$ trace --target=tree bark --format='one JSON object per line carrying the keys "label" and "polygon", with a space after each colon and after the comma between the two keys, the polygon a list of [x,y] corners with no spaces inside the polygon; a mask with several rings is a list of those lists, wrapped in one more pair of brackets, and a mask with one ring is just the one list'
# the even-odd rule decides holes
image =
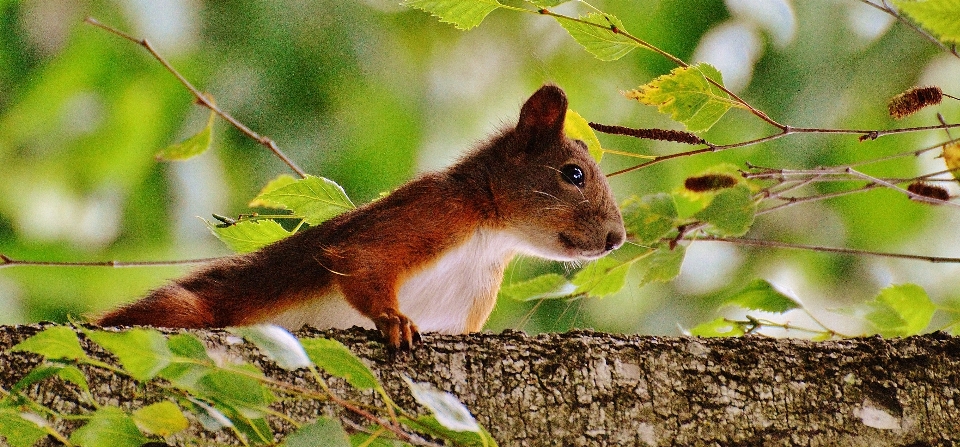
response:
{"label": "tree bark", "polygon": [[[342,331],[304,329],[296,334],[301,337],[323,336],[340,340],[370,366],[396,401],[407,410],[417,408],[400,376],[432,384],[457,396],[501,445],[630,446],[717,445],[828,446],[928,446],[953,445],[960,440],[960,339],[940,333],[899,339],[868,338],[821,342],[753,336],[717,339],[630,336],[581,331],[531,336],[518,332],[448,336],[427,334],[413,353],[390,354],[376,339],[376,333],[357,329]],[[7,390],[39,361],[36,356],[7,349],[41,329],[42,325],[0,327],[0,386]],[[132,407],[159,400],[155,387],[138,386],[121,376],[89,370],[92,393],[101,401]],[[263,367],[268,375],[290,381],[308,380],[302,371],[288,372],[274,367],[251,346],[222,331],[191,331],[211,346],[221,346]],[[47,380],[29,391],[40,401],[62,410],[77,409],[76,390]],[[296,419],[311,420],[320,412],[342,414],[340,407],[314,401],[278,403],[277,408]],[[340,396],[372,404],[376,398],[371,392],[357,393],[341,380],[328,381]],[[238,443],[226,433],[209,434],[196,427],[194,433],[223,442]],[[98,358],[108,359],[104,352],[85,343],[85,348]],[[277,422],[278,433],[290,429]]]}

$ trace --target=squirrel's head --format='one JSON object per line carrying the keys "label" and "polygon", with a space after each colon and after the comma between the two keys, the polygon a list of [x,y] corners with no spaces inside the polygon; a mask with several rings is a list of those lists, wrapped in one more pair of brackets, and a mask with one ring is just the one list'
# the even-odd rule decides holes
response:
{"label": "squirrel's head", "polygon": [[568,100],[561,88],[546,84],[530,97],[522,107],[517,126],[495,139],[484,161],[498,222],[520,239],[522,253],[555,260],[567,261],[596,259],[621,246],[626,238],[621,214],[605,176],[589,153],[584,142],[568,138],[563,132]]}

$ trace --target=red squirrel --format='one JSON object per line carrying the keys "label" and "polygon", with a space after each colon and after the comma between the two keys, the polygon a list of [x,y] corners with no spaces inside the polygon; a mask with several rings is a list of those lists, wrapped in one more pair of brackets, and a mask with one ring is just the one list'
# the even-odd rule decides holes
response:
{"label": "red squirrel", "polygon": [[492,311],[507,263],[518,253],[559,261],[585,261],[599,258],[622,245],[625,239],[624,223],[607,180],[582,141],[569,139],[563,132],[568,100],[561,88],[545,84],[523,104],[517,126],[498,133],[450,168],[409,181],[387,196],[253,252],[217,260],[155,290],[142,299],[105,314],[97,321],[101,326],[148,325],[167,327],[202,328],[274,323],[294,330],[307,323],[319,328],[361,326],[379,329],[390,347],[407,349],[420,339],[419,330],[455,334],[479,331]]}

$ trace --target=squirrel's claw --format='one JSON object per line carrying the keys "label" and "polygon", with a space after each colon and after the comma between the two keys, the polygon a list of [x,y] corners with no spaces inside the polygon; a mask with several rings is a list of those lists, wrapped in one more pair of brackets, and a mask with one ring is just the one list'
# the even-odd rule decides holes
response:
{"label": "squirrel's claw", "polygon": [[381,314],[373,320],[377,328],[386,340],[388,347],[395,350],[411,350],[417,344],[421,342],[421,337],[415,324],[407,317],[395,311],[388,311]]}

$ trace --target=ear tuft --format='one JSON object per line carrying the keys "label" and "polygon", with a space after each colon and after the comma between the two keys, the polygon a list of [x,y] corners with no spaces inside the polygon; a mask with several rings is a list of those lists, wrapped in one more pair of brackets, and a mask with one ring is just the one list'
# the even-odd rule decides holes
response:
{"label": "ear tuft", "polygon": [[568,104],[566,96],[562,89],[554,85],[548,84],[542,87],[529,98],[521,109],[517,130],[525,133],[547,135],[560,135],[562,132]]}

